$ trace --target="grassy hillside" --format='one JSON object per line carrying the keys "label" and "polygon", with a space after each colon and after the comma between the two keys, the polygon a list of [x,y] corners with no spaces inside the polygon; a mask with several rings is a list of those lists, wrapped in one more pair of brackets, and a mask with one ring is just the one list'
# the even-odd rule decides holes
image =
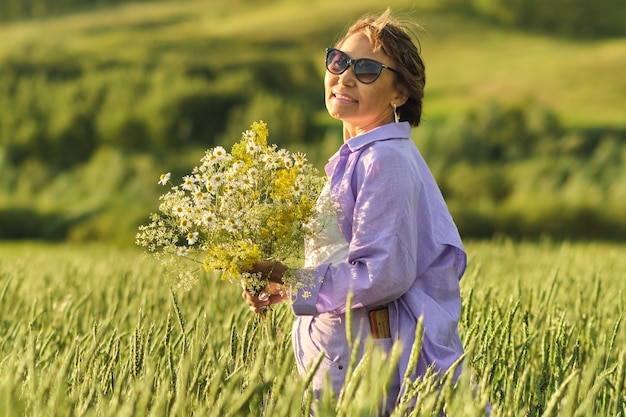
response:
{"label": "grassy hillside", "polygon": [[[312,60],[319,63],[320,77],[310,83],[321,83],[323,51],[349,23],[364,12],[381,10],[381,2],[369,0],[339,4],[334,1],[274,1],[214,0],[210,2],[192,1],[132,4],[98,11],[42,20],[13,23],[0,27],[0,63],[28,62],[37,67],[64,55],[69,66],[98,67],[109,64],[144,62],[159,66],[176,66],[187,62],[207,63],[217,69],[254,58]],[[626,63],[626,39],[590,41],[560,39],[503,29],[437,10],[431,3],[395,0],[384,3],[422,23],[427,31],[421,38],[428,74],[425,111],[427,119],[434,120],[463,112],[476,105],[493,99],[514,100],[533,98],[558,112],[568,126],[626,126],[626,78],[622,76]]]}

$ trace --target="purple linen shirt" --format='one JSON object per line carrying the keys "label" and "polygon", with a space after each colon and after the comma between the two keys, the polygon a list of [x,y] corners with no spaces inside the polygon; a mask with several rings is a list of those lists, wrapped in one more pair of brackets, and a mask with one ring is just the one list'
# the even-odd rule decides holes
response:
{"label": "purple linen shirt", "polygon": [[443,373],[464,353],[457,329],[461,306],[459,282],[466,268],[466,257],[460,236],[438,187],[425,161],[410,138],[411,128],[407,122],[388,124],[348,140],[330,159],[325,169],[330,181],[330,196],[337,210],[338,225],[348,244],[348,255],[344,262],[323,264],[313,268],[314,282],[305,299],[302,292],[294,295],[292,306],[296,319],[294,326],[294,342],[300,370],[305,366],[306,344],[312,344],[323,350],[328,348],[315,333],[322,327],[314,325],[317,318],[344,317],[348,292],[353,293],[353,311],[387,304],[389,310],[392,341],[400,340],[404,346],[398,369],[400,378],[405,374],[418,320],[423,316],[424,330],[422,349],[417,367],[412,372],[413,376],[424,374],[430,365]]}

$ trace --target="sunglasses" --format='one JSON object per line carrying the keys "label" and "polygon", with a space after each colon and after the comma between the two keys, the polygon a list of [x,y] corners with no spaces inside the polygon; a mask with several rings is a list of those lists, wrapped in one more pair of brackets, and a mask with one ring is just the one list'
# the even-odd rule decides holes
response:
{"label": "sunglasses", "polygon": [[346,71],[351,64],[352,64],[354,73],[358,81],[365,84],[370,84],[377,80],[384,68],[397,73],[397,71],[390,67],[382,63],[372,59],[366,58],[362,58],[354,60],[349,57],[345,52],[334,48],[326,48],[326,67],[329,72],[336,75],[340,75]]}

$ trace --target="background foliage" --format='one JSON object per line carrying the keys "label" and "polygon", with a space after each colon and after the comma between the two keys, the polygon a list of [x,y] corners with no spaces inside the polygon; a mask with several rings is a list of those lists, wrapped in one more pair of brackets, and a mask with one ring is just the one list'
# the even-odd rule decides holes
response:
{"label": "background foliage", "polygon": [[[442,0],[444,6],[474,13],[505,25],[513,25],[524,28],[562,35],[593,36],[624,35],[626,30],[623,23],[626,19],[626,4],[619,0],[560,0],[547,3],[540,0],[473,0],[469,1],[459,0]],[[8,21],[31,18],[39,18],[58,15],[65,13],[117,5],[127,3],[129,0],[4,0],[0,5],[0,20]],[[179,3],[186,0],[169,0]],[[133,0],[137,2],[150,0]]]}
{"label": "background foliage", "polygon": [[[335,1],[251,1],[240,0],[208,2],[198,0],[128,3],[120,1],[14,2],[2,2],[4,23],[0,28],[0,170],[0,238],[38,238],[80,241],[103,239],[131,243],[136,228],[157,205],[156,197],[164,191],[155,184],[161,172],[171,171],[180,177],[196,164],[206,148],[218,144],[228,147],[253,120],[268,121],[271,142],[306,153],[320,169],[341,142],[341,127],[324,113],[322,91],[323,51],[358,15],[381,7],[373,0],[343,6],[340,14]],[[524,24],[523,2],[477,1],[462,9],[457,1],[414,3],[396,0],[388,4],[404,16],[421,22],[427,30],[420,38],[428,69],[424,124],[413,135],[433,169],[464,237],[492,235],[621,238],[626,231],[625,145],[626,140],[625,93],[626,38],[610,28],[624,8],[607,0],[555,2],[534,7],[533,22],[555,13],[573,29],[596,27],[580,32],[547,24],[540,28]],[[606,7],[610,9],[597,24],[589,12],[584,26],[568,16]]]}
{"label": "background foliage", "polygon": [[549,2],[545,2],[538,0],[473,0],[469,1],[455,0],[443,0],[448,4],[459,9],[471,12],[495,22],[508,26],[515,26],[525,29],[566,36],[589,37],[624,35],[626,30],[623,24],[626,18],[626,4],[618,0],[599,0],[595,1],[583,0],[557,0]]}

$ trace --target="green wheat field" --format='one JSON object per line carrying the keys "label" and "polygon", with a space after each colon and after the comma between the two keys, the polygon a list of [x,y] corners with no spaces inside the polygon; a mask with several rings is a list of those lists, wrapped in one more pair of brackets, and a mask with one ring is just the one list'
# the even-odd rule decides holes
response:
{"label": "green wheat field", "polygon": [[[311,400],[308,381],[297,374],[290,343],[291,313],[287,305],[277,307],[261,319],[248,311],[241,298],[239,286],[208,274],[189,292],[174,292],[164,283],[159,265],[136,249],[119,248],[109,245],[56,245],[33,243],[0,243],[0,416],[307,416],[312,405],[320,416],[375,416],[387,375],[396,359],[394,351],[388,358],[366,346],[365,360],[353,370],[340,399],[322,398],[318,403]],[[625,244],[540,241],[523,243],[498,239],[466,242],[470,265],[462,282],[463,309],[460,330],[467,352],[463,374],[456,386],[445,375],[440,381],[428,376],[408,386],[408,396],[399,403],[394,416],[434,416],[444,407],[448,416],[480,416],[489,401],[496,416],[626,416],[625,378],[626,364],[624,318],[626,300],[623,283],[626,260]]]}

